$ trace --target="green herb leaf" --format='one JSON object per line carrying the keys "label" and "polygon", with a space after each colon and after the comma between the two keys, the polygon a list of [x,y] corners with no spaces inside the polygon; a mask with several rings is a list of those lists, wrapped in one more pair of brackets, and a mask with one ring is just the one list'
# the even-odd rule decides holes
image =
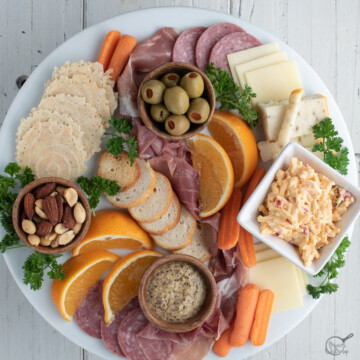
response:
{"label": "green herb leaf", "polygon": [[246,84],[243,92],[241,89],[233,80],[229,72],[215,67],[214,63],[212,63],[207,66],[205,73],[213,84],[216,100],[220,102],[220,111],[227,110],[237,110],[242,118],[253,128],[257,125],[258,121],[257,113],[255,109],[251,109],[251,98],[255,98],[256,94],[252,92],[252,89]]}

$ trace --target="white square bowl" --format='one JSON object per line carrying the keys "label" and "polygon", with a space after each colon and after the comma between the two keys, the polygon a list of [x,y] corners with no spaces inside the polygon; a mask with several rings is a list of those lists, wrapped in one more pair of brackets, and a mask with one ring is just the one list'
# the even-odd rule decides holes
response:
{"label": "white square bowl", "polygon": [[[257,238],[310,275],[314,275],[318,273],[328,261],[346,234],[349,228],[353,224],[360,213],[360,189],[347,180],[347,179],[303,147],[293,142],[287,145],[267,172],[265,176],[239,213],[237,219],[241,226]],[[331,239],[329,244],[322,247],[319,251],[320,255],[319,259],[314,260],[310,267],[305,267],[298,253],[298,247],[294,246],[282,239],[273,235],[261,235],[260,228],[257,218],[259,214],[259,206],[263,203],[268,192],[271,184],[274,180],[276,171],[280,169],[287,170],[291,157],[296,157],[305,164],[309,164],[316,172],[324,175],[335,182],[335,184],[344,188],[352,194],[354,198],[354,203],[350,205],[347,212],[341,216],[341,221],[337,222],[337,226],[342,229],[335,237]]]}

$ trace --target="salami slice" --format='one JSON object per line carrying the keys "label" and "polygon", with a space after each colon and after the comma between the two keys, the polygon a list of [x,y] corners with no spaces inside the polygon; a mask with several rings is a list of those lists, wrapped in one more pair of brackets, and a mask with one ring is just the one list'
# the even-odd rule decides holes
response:
{"label": "salami slice", "polygon": [[137,297],[132,300],[120,311],[115,315],[115,318],[111,324],[108,326],[102,318],[101,325],[101,337],[104,344],[107,349],[113,353],[119,356],[125,357],[125,355],[120,347],[118,340],[118,332],[120,324],[125,317],[133,310],[139,308],[139,305]]}
{"label": "salami slice", "polygon": [[210,27],[202,33],[197,42],[195,49],[195,56],[196,64],[201,70],[205,71],[209,58],[211,50],[216,43],[222,38],[227,35],[236,32],[245,32],[242,28],[234,24],[230,23],[218,23]]}
{"label": "salami slice", "polygon": [[89,335],[97,338],[101,338],[101,322],[104,315],[104,309],[102,299],[102,293],[103,281],[99,281],[95,286],[91,288],[89,292],[75,313],[74,316],[75,319],[80,328]]}
{"label": "salami slice", "polygon": [[119,328],[118,337],[119,344],[126,357],[130,360],[147,360],[147,358],[137,342],[136,335],[149,323],[141,309],[137,309],[130,312],[122,321]]}
{"label": "salami slice", "polygon": [[213,47],[211,51],[209,59],[209,63],[214,62],[215,67],[219,67],[225,70],[230,72],[230,70],[227,59],[227,54],[228,54],[243,50],[261,45],[261,42],[254,37],[247,33],[243,32],[236,32],[227,35],[221,38]]}
{"label": "salami slice", "polygon": [[177,39],[174,45],[172,56],[172,61],[176,61],[189,63],[195,65],[195,46],[198,40],[201,35],[206,29],[206,27],[193,27],[182,32]]}

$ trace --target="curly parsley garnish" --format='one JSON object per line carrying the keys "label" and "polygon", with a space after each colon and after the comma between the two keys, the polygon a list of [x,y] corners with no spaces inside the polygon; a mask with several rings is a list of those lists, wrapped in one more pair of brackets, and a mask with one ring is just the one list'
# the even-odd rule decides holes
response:
{"label": "curly parsley garnish", "polygon": [[323,281],[317,286],[309,284],[307,286],[308,293],[315,299],[319,298],[321,294],[325,294],[326,293],[330,294],[336,292],[338,289],[338,284],[332,283],[331,280],[335,279],[338,274],[338,270],[345,265],[345,254],[347,249],[351,244],[347,235],[342,241],[336,250],[334,254],[327,263],[321,271],[317,275],[313,276],[317,278],[324,277]]}
{"label": "curly parsley garnish", "polygon": [[93,176],[89,178],[82,176],[77,179],[77,181],[82,189],[88,196],[89,205],[95,217],[95,210],[99,202],[100,196],[104,192],[110,196],[114,196],[120,191],[120,187],[115,180],[105,179],[99,176]]}
{"label": "curly parsley garnish", "polygon": [[347,168],[349,164],[349,160],[348,156],[349,152],[346,147],[342,147],[343,139],[337,136],[338,134],[330,118],[327,118],[319,123],[313,126],[313,133],[316,140],[318,140],[311,150],[314,152],[319,152],[323,153],[324,158],[324,162],[339,172],[340,174],[345,175],[347,174]]}
{"label": "curly parsley garnish", "polygon": [[251,108],[251,98],[255,98],[256,94],[252,92],[252,89],[246,84],[243,92],[241,89],[233,80],[229,72],[215,67],[214,63],[212,63],[207,65],[206,74],[212,83],[215,93],[216,100],[220,102],[220,111],[229,110],[237,110],[242,118],[248,123],[251,128],[254,128],[258,122],[258,118],[256,110]]}
{"label": "curly parsley garnish", "polygon": [[117,134],[129,134],[132,128],[130,120],[122,117],[117,118],[111,117],[109,124],[113,127],[113,131],[104,134],[112,136],[108,140],[106,145],[108,150],[112,155],[117,156],[124,151],[124,144],[126,144],[128,148],[128,154],[130,161],[131,167],[135,159],[134,158],[138,156],[137,149],[137,142],[134,136],[130,135],[126,137],[120,136]]}

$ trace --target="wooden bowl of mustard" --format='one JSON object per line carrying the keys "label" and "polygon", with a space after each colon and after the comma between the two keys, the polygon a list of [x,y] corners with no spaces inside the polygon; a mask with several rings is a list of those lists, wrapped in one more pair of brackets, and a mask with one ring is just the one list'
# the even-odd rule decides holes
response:
{"label": "wooden bowl of mustard", "polygon": [[141,309],[149,321],[159,328],[171,332],[180,333],[192,330],[202,325],[210,316],[214,310],[217,296],[217,291],[216,282],[211,272],[207,266],[192,256],[177,254],[173,254],[162,257],[149,266],[143,275],[139,285],[138,297]]}

